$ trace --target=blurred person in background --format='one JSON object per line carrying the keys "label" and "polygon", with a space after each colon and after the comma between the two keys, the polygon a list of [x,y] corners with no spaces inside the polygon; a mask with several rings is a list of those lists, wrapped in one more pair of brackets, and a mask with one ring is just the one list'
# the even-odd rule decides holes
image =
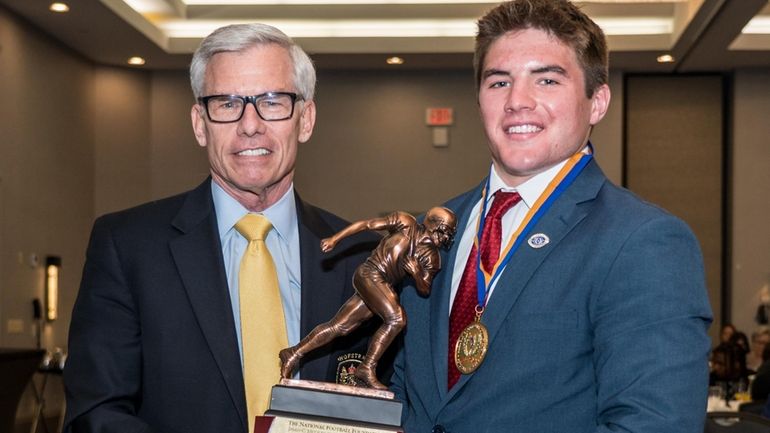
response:
{"label": "blurred person in background", "polygon": [[770,341],[770,329],[766,327],[761,327],[753,332],[751,338],[751,346],[746,361],[748,370],[757,371],[764,362],[764,355],[763,355],[765,348]]}

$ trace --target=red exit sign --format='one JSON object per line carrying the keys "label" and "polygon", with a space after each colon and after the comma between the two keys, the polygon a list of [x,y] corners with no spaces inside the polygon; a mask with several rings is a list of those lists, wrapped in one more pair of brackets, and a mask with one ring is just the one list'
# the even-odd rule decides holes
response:
{"label": "red exit sign", "polygon": [[453,108],[426,108],[426,124],[429,126],[448,126],[453,124]]}

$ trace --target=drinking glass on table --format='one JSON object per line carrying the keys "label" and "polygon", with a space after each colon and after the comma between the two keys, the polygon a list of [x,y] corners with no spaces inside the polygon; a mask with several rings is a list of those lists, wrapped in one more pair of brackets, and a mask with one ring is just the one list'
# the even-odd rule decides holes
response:
{"label": "drinking glass on table", "polygon": [[707,407],[707,412],[722,411],[727,410],[728,406],[726,399],[726,390],[724,386],[720,385],[709,386],[708,392]]}
{"label": "drinking glass on table", "polygon": [[710,400],[714,399],[715,400],[723,401],[726,395],[724,387],[720,385],[716,385],[714,386],[710,386],[708,390],[708,399]]}

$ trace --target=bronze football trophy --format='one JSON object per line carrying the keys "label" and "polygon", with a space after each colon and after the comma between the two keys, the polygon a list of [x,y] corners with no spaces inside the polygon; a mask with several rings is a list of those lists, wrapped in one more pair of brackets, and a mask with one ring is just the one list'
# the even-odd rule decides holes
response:
{"label": "bronze football trophy", "polygon": [[365,220],[354,223],[332,236],[321,241],[321,249],[325,252],[331,251],[341,239],[365,230],[380,230],[388,232],[364,263],[357,268],[353,277],[353,283],[356,293],[344,304],[330,321],[319,325],[297,344],[280,352],[282,378],[290,378],[301,357],[309,352],[330,342],[337,337],[346,335],[376,314],[383,322],[370,341],[366,356],[354,373],[355,377],[370,387],[378,389],[388,389],[376,378],[376,367],[379,360],[394,339],[406,325],[406,318],[394,288],[407,274],[413,278],[418,292],[425,297],[430,293],[433,278],[440,269],[439,248],[450,246],[455,234],[457,221],[453,212],[443,207],[436,207],[428,210],[423,224],[418,223],[412,215],[404,212],[396,212],[384,217]]}

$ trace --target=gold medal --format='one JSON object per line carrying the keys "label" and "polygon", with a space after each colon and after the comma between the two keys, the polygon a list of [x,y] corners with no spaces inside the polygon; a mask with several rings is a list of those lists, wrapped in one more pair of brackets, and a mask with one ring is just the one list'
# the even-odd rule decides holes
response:
{"label": "gold medal", "polygon": [[482,363],[487,352],[489,340],[487,328],[480,322],[481,312],[477,309],[476,319],[473,322],[463,329],[457,340],[455,347],[455,363],[459,371],[463,374],[469,374],[474,372]]}

